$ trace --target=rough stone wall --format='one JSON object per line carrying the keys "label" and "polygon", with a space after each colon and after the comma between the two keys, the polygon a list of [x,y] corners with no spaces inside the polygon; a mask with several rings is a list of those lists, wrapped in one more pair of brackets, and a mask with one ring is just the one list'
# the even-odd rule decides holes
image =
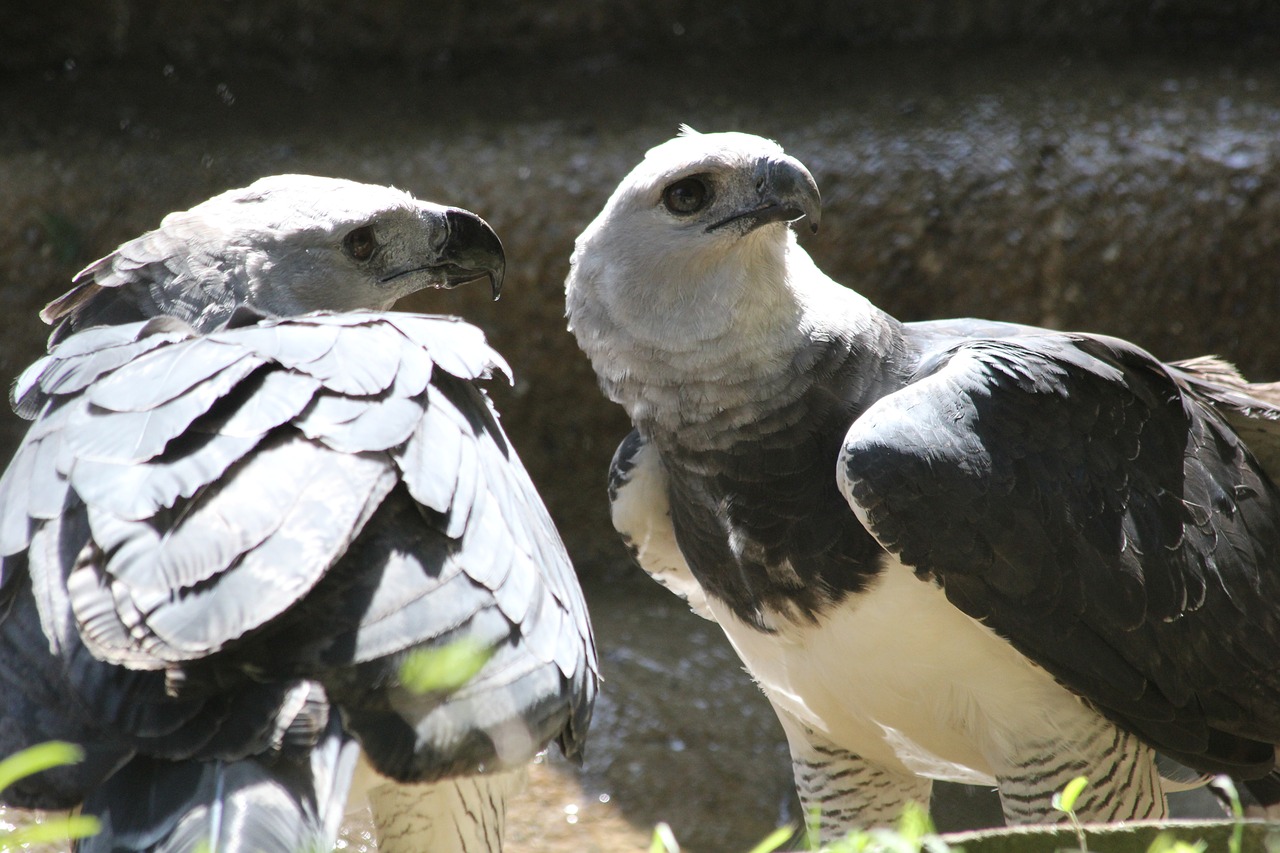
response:
{"label": "rough stone wall", "polygon": [[488,65],[496,61],[547,61],[549,56],[636,57],[663,51],[720,52],[793,43],[824,49],[868,45],[936,43],[967,44],[1035,40],[1091,45],[1144,42],[1235,43],[1272,39],[1280,32],[1280,8],[1266,0],[1088,0],[1064,3],[1053,0],[812,0],[734,0],[718,4],[686,0],[491,0],[482,4],[460,0],[373,0],[359,4],[334,0],[222,0],[218,2],[176,3],[171,0],[63,0],[57,3],[9,0],[0,34],[0,67],[56,66],[67,60],[189,63],[214,68],[251,62],[298,68],[328,63],[395,63],[417,68]]}
{"label": "rough stone wall", "polygon": [[[0,301],[7,309],[0,373],[12,378],[41,348],[44,332],[33,315],[85,264],[177,209],[270,172],[305,171],[387,183],[482,212],[507,242],[510,276],[503,301],[491,306],[480,292],[423,296],[406,307],[460,313],[483,325],[517,370],[517,384],[493,391],[509,428],[585,571],[619,561],[602,500],[605,465],[626,424],[619,409],[604,401],[564,325],[561,289],[573,240],[623,174],[682,121],[704,130],[741,129],[775,137],[812,167],[826,200],[823,231],[801,241],[832,275],[904,319],[972,315],[1121,334],[1168,358],[1219,352],[1259,379],[1280,379],[1280,280],[1280,57],[1255,39],[1227,38],[1168,48],[1169,34],[1272,33],[1277,13],[1264,3],[1178,0],[1156,3],[808,3],[782,23],[778,4],[731,3],[706,16],[692,3],[414,4],[83,2],[11,14],[4,57],[0,99]],[[4,456],[24,427],[15,417],[0,422]],[[671,51],[636,47],[661,30]],[[818,47],[790,38],[825,31]]]}
{"label": "rough stone wall", "polygon": [[[1100,331],[1131,338],[1165,359],[1219,352],[1261,380],[1280,375],[1280,75],[1280,5],[1264,0],[821,0],[694,3],[689,0],[546,0],[540,3],[292,0],[60,0],[7,0],[0,7],[0,374],[9,381],[42,350],[46,332],[34,315],[83,266],[176,210],[268,173],[308,172],[390,184],[478,211],[492,222],[508,247],[509,275],[502,302],[488,303],[482,287],[418,296],[404,308],[462,314],[482,326],[517,371],[516,384],[492,390],[504,420],[588,580],[610,682],[598,711],[587,775],[645,834],[657,819],[671,822],[689,849],[748,849],[782,816],[790,783],[780,735],[755,688],[734,694],[732,652],[660,590],[638,597],[606,516],[603,475],[626,418],[599,394],[590,368],[565,329],[561,292],[573,241],[622,175],[682,121],[704,130],[739,129],[774,137],[811,166],[825,196],[822,232],[800,240],[829,273],[905,320],[970,315]],[[26,423],[0,415],[0,458],[7,459]],[[944,826],[972,822],[977,806],[958,799],[951,818],[934,802]],[[532,841],[523,849],[547,849],[542,822],[512,820]],[[672,737],[712,748],[673,752]],[[541,811],[562,819],[557,799]]]}

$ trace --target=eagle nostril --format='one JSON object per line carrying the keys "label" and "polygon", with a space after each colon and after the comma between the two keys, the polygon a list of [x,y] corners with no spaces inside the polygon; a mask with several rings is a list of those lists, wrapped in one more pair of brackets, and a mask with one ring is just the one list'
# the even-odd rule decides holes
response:
{"label": "eagle nostril", "polygon": [[758,195],[762,195],[767,191],[770,181],[770,176],[771,172],[769,160],[762,160],[758,162],[754,171],[755,177],[755,190]]}

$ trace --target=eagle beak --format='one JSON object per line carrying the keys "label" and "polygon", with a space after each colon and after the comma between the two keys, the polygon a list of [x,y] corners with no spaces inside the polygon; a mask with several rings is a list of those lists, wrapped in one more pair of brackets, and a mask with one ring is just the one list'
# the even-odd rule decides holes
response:
{"label": "eagle beak", "polygon": [[762,158],[756,165],[754,172],[754,198],[747,207],[709,226],[706,231],[711,232],[738,222],[744,234],[772,222],[791,222],[807,217],[811,232],[817,232],[821,218],[821,197],[815,179],[802,163],[788,156]]}
{"label": "eagle beak", "polygon": [[494,301],[499,298],[505,271],[505,257],[501,241],[493,230],[482,218],[466,210],[423,202],[418,208],[431,245],[423,251],[430,257],[423,262],[416,262],[412,267],[399,270],[380,279],[384,285],[406,276],[421,273],[427,274],[430,283],[424,286],[450,289],[483,277],[488,278]]}
{"label": "eagle beak", "polygon": [[447,208],[444,213],[447,236],[439,254],[437,268],[445,274],[444,288],[452,288],[482,277],[488,277],[494,301],[499,298],[505,273],[505,256],[501,241],[493,229],[480,216],[459,208]]}

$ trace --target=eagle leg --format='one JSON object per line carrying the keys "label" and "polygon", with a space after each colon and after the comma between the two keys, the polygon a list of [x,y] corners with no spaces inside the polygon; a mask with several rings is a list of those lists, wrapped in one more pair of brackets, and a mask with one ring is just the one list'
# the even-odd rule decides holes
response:
{"label": "eagle leg", "polygon": [[932,779],[884,768],[836,745],[819,733],[779,712],[788,738],[796,789],[808,820],[815,821],[823,844],[839,840],[853,830],[896,825],[908,803],[915,802],[927,812],[931,798]]}
{"label": "eagle leg", "polygon": [[390,853],[502,853],[507,800],[524,789],[527,783],[527,769],[522,767],[515,770],[446,779],[437,782],[402,784],[382,779],[366,791],[375,824],[378,828],[378,850]]}
{"label": "eagle leg", "polygon": [[1089,782],[1074,804],[1073,811],[1081,822],[1111,822],[1123,820],[1160,819],[1167,816],[1167,806],[1156,762],[1156,753],[1136,737],[1116,727],[1098,715],[1086,726],[1073,731],[1062,731],[1056,738],[1022,744],[1002,755],[996,775],[1006,823],[1010,825],[1036,824],[1067,820],[1067,815],[1053,806],[1053,797],[1075,777],[1084,776]]}

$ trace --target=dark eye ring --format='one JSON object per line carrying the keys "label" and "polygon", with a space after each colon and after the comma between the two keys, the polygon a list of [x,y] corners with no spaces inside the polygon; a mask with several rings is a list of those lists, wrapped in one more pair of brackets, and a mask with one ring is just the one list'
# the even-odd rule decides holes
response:
{"label": "dark eye ring", "polygon": [[664,189],[662,199],[664,206],[673,213],[680,215],[688,215],[703,209],[709,203],[711,196],[710,189],[704,180],[698,177],[688,177],[675,182]]}
{"label": "dark eye ring", "polygon": [[345,251],[355,260],[361,262],[369,260],[375,252],[377,245],[373,227],[366,225],[357,228],[348,233],[344,240]]}

